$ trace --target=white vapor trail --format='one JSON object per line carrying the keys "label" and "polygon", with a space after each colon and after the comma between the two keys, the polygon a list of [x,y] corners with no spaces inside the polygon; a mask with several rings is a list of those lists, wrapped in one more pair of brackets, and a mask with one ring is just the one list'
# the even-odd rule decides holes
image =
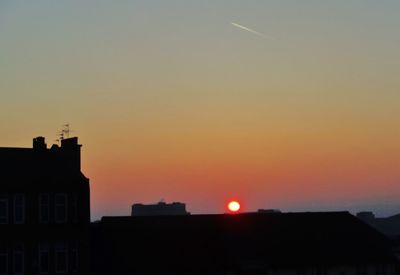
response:
{"label": "white vapor trail", "polygon": [[232,22],[231,23],[232,25],[243,30],[250,32],[257,35],[261,37],[276,40],[273,37],[265,35],[265,34],[259,32],[252,29],[236,23]]}

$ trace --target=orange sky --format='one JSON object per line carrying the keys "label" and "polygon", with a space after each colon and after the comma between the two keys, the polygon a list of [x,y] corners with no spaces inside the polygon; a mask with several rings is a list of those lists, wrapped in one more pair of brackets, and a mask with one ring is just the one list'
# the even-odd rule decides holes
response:
{"label": "orange sky", "polygon": [[[0,33],[3,38],[0,47],[0,123],[0,146],[31,146],[31,138],[40,135],[46,136],[50,145],[64,123],[69,123],[83,145],[83,171],[91,180],[93,218],[109,215],[128,214],[132,203],[139,202],[148,203],[160,200],[187,202],[189,211],[196,213],[219,213],[225,211],[225,202],[233,197],[242,200],[243,211],[253,211],[259,208],[280,208],[286,211],[313,210],[374,209],[383,214],[399,213],[400,147],[400,57],[399,53],[400,35],[398,31],[400,4],[394,1],[334,1],[330,2],[286,0],[272,1],[160,1],[135,2],[70,2],[0,3]],[[256,33],[234,26],[232,22],[253,29]]]}

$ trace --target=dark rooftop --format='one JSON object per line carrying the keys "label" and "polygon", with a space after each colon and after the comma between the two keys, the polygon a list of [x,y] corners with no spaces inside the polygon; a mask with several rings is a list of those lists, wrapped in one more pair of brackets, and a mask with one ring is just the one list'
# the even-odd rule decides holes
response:
{"label": "dark rooftop", "polygon": [[[239,214],[171,216],[147,217],[103,217],[99,224],[93,225],[98,234],[102,234],[110,239],[104,241],[104,248],[108,251],[131,251],[130,257],[144,261],[148,258],[156,259],[179,265],[182,261],[188,265],[199,266],[200,262],[233,264],[247,267],[255,265],[259,268],[284,266],[321,265],[342,264],[353,263],[390,262],[395,260],[392,254],[391,248],[386,237],[362,222],[348,212],[330,212],[326,213],[310,212],[303,213],[253,213]],[[124,256],[119,255],[114,257],[121,257],[121,262]]]}
{"label": "dark rooftop", "polygon": [[[44,137],[38,137],[33,139],[33,144],[32,148],[20,148],[0,147],[0,167],[2,172],[0,177],[11,179],[24,178],[30,181],[34,181],[35,178],[52,177],[64,179],[72,176],[75,177],[81,177],[83,176],[80,170],[80,151],[81,145],[78,144],[78,137],[63,139],[60,146],[54,144],[51,148],[47,148]],[[18,181],[11,182],[8,180],[11,185],[16,187]]]}

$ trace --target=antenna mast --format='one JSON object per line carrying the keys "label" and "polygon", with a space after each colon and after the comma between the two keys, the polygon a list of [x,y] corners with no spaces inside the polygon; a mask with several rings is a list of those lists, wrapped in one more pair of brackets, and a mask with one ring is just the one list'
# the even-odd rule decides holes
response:
{"label": "antenna mast", "polygon": [[66,138],[69,138],[72,131],[70,128],[70,124],[68,122],[67,124],[63,124],[62,127],[63,127],[61,131],[57,133],[58,139],[55,140],[59,143]]}
{"label": "antenna mast", "polygon": [[71,136],[69,136],[71,131],[70,129],[70,125],[68,124],[64,124],[63,127],[62,134],[63,132],[63,137],[69,138]]}

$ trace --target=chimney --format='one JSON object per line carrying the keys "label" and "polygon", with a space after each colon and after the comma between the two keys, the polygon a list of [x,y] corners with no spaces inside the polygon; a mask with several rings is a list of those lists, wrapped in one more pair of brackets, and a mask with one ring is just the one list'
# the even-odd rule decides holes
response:
{"label": "chimney", "polygon": [[36,150],[43,150],[47,149],[47,146],[45,142],[45,138],[41,136],[34,138],[33,141],[33,149]]}
{"label": "chimney", "polygon": [[72,149],[78,147],[80,147],[80,145],[78,145],[78,138],[76,137],[72,137],[74,138],[66,138],[61,140],[61,148],[67,148]]}
{"label": "chimney", "polygon": [[81,155],[80,150],[81,146],[78,142],[78,138],[76,137],[72,137],[74,138],[68,138],[61,140],[61,145],[60,152],[64,157],[65,163],[63,163],[71,168],[71,169],[80,171],[81,165]]}

